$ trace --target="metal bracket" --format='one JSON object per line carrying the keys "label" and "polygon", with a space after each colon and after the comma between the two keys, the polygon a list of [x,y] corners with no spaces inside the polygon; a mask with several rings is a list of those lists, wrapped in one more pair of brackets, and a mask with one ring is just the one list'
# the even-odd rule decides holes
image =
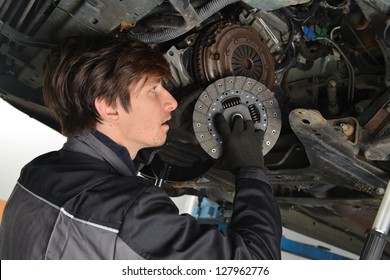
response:
{"label": "metal bracket", "polygon": [[[358,144],[360,132],[360,127],[356,119],[352,118],[346,118],[328,121],[322,117],[318,111],[302,109],[296,109],[290,113],[289,118],[290,123],[293,130],[305,148],[310,164],[310,166],[302,170],[302,176],[307,177],[307,182],[314,183],[326,182],[330,184],[348,187],[359,191],[363,191],[372,195],[383,194],[383,190],[386,186],[389,174],[365,161],[359,159],[360,148]],[[301,180],[304,178],[297,178]]]}

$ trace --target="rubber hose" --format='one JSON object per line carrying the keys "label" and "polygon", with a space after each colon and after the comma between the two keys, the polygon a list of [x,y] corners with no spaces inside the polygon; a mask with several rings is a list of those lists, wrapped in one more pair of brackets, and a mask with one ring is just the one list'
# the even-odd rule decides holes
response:
{"label": "rubber hose", "polygon": [[[138,22],[131,31],[134,36],[147,33],[149,30],[156,29],[168,28],[177,29],[185,28],[185,23],[184,19],[174,8],[169,2],[165,2],[151,11]],[[197,9],[205,4],[209,0],[194,0],[190,2],[194,8]],[[163,16],[160,14],[166,14]]]}
{"label": "rubber hose", "polygon": [[[184,34],[190,30],[188,29],[182,28],[180,29],[171,29],[160,31],[139,35],[129,35],[129,36],[145,43],[152,44],[162,43],[168,41]],[[241,1],[239,0],[213,0],[200,8],[198,13],[200,20],[199,24],[217,12],[221,9],[229,5]]]}

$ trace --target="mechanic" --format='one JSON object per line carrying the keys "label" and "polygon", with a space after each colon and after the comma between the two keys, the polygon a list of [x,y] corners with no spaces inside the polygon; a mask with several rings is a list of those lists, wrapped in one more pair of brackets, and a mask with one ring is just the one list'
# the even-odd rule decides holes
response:
{"label": "mechanic", "polygon": [[262,153],[263,131],[255,131],[253,123],[236,116],[231,127],[221,114],[215,117],[216,126],[224,140],[224,152],[221,161],[223,167],[235,174],[236,190],[231,221],[227,229],[219,231],[214,225],[199,224],[195,218],[187,214],[179,215],[178,209],[162,188],[155,187],[148,179],[137,176],[138,172],[165,143],[169,127],[167,123],[178,104],[169,92],[164,88],[163,79],[170,74],[169,64],[159,51],[143,43],[128,39],[101,37],[69,37],[52,50],[45,64],[43,90],[46,104],[60,124],[67,141],[61,150],[42,155],[33,160],[22,169],[20,177],[6,205],[0,229],[0,259],[280,259],[281,220],[279,210],[264,171],[264,162]]}

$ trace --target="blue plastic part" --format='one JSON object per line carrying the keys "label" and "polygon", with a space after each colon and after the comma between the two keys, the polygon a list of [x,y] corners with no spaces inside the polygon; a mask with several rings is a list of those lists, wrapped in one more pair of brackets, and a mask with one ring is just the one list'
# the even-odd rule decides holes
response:
{"label": "blue plastic part", "polygon": [[196,206],[193,211],[192,216],[196,217],[200,223],[217,224],[221,224],[226,222],[226,220],[230,218],[232,214],[232,211],[228,211],[224,209],[217,203],[210,200],[206,198],[203,198],[201,202],[200,207]]}
{"label": "blue plastic part", "polygon": [[227,223],[220,223],[222,224],[218,224],[218,230],[223,230],[227,229],[228,225]]}
{"label": "blue plastic part", "polygon": [[288,239],[282,236],[281,243],[281,251],[287,252],[306,258],[316,260],[349,260],[349,258],[333,253],[315,246],[302,243]]}
{"label": "blue plastic part", "polygon": [[316,36],[314,26],[304,26],[303,29],[303,34],[306,40],[312,41],[316,39],[317,38],[317,34]]}

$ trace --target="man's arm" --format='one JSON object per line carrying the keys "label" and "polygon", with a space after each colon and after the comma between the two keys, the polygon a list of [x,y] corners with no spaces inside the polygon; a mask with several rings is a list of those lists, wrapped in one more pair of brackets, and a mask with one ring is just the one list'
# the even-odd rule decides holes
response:
{"label": "man's arm", "polygon": [[281,219],[279,209],[273,194],[272,189],[265,174],[261,169],[255,168],[240,168],[236,177],[236,193],[233,206],[233,215],[229,225],[229,229],[233,230],[239,234],[244,240],[253,259],[281,259],[280,243],[282,232]]}
{"label": "man's arm", "polygon": [[135,250],[142,258],[163,259],[280,259],[280,249],[281,227],[279,210],[267,178],[263,172],[264,162],[262,153],[263,131],[255,131],[253,123],[249,121],[245,122],[240,118],[234,118],[232,129],[221,114],[216,116],[216,125],[224,140],[224,151],[223,156],[220,160],[222,167],[232,172],[236,177],[236,192],[233,205],[233,214],[228,230],[220,231],[213,225],[201,225],[192,217],[188,215],[178,215],[178,209],[160,188],[146,187],[129,210],[120,236],[131,249]]}
{"label": "man's arm", "polygon": [[128,210],[123,224],[118,236],[124,241],[118,250],[134,252],[144,259],[239,259],[280,259],[279,245],[281,232],[279,212],[269,185],[261,180],[239,178],[237,191],[234,202],[232,219],[228,229],[220,231],[216,226],[205,224],[199,224],[195,218],[187,214],[179,215],[177,207],[161,188],[157,188],[153,186],[146,187],[133,204]]}

